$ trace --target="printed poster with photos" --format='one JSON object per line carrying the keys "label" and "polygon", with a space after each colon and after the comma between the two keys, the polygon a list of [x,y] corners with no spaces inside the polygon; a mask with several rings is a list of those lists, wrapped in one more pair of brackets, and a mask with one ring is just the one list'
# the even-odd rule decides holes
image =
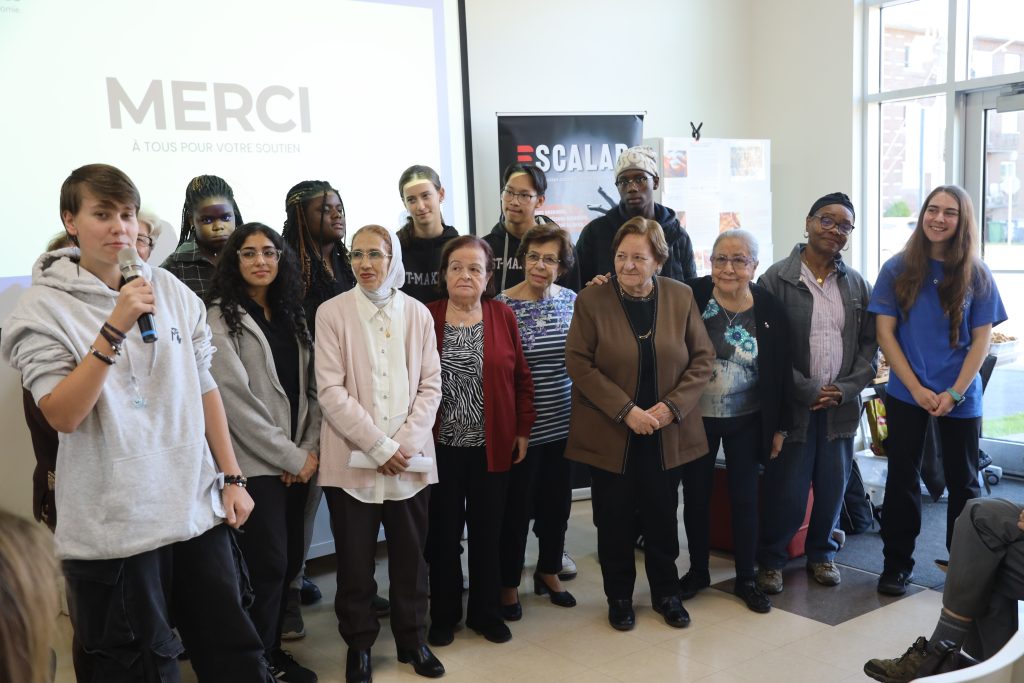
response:
{"label": "printed poster with photos", "polygon": [[686,229],[693,243],[698,274],[710,274],[709,259],[713,243],[718,234],[731,228],[742,228],[754,234],[759,243],[759,261],[763,264],[773,263],[771,212],[770,164],[770,140],[701,138],[698,142],[690,137],[645,139],[661,157],[661,184],[655,195],[657,202],[675,210],[682,226]]}

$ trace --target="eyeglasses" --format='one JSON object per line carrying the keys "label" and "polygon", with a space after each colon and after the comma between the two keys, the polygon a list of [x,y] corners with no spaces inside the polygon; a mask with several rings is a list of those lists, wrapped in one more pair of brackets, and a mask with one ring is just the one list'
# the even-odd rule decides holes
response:
{"label": "eyeglasses", "polygon": [[818,220],[822,229],[827,230],[833,230],[843,235],[849,235],[854,230],[855,226],[849,222],[838,222],[834,219],[826,215],[816,215],[813,217]]}
{"label": "eyeglasses", "polygon": [[647,185],[650,176],[644,174],[644,175],[627,178],[620,178],[615,181],[615,186],[621,190],[628,190],[631,185],[639,189],[644,189]]}
{"label": "eyeglasses", "polygon": [[528,252],[525,256],[525,260],[530,264],[536,265],[539,262],[543,262],[545,266],[556,267],[561,263],[560,259],[551,255],[542,255],[535,252]]}
{"label": "eyeglasses", "polygon": [[359,262],[367,258],[372,262],[378,262],[386,257],[390,257],[390,254],[382,251],[373,249],[368,251],[357,250],[350,252],[349,257],[350,262]]}
{"label": "eyeglasses", "polygon": [[501,192],[502,196],[510,202],[515,202],[528,203],[537,197],[537,194],[523,193],[518,193],[506,188]]}
{"label": "eyeglasses", "polygon": [[144,248],[150,248],[154,245],[154,240],[149,236],[141,234],[137,236],[136,243],[137,247]]}
{"label": "eyeglasses", "polygon": [[483,278],[486,272],[484,267],[477,264],[472,264],[465,266],[462,264],[457,262],[448,264],[447,272],[459,277],[466,272],[472,277],[477,278]]}
{"label": "eyeglasses", "polygon": [[254,262],[258,257],[262,257],[267,262],[278,262],[282,253],[281,249],[267,247],[261,250],[253,248],[247,248],[236,251],[238,255],[243,262]]}
{"label": "eyeglasses", "polygon": [[719,255],[710,257],[710,261],[713,268],[724,269],[727,264],[731,264],[735,270],[743,269],[755,262],[753,258],[741,256],[728,257],[723,255]]}

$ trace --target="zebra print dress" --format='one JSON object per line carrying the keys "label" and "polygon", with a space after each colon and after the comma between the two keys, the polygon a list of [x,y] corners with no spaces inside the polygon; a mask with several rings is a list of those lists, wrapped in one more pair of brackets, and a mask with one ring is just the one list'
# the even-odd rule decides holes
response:
{"label": "zebra print dress", "polygon": [[458,447],[475,447],[485,445],[483,388],[483,321],[469,327],[455,326],[445,322],[441,360],[442,397],[440,406],[441,416],[438,442],[442,444]]}

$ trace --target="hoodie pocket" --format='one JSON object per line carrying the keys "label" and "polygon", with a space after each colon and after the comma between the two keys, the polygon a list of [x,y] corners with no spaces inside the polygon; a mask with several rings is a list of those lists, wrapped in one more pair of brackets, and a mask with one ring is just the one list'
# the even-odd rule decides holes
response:
{"label": "hoodie pocket", "polygon": [[205,458],[197,453],[203,451],[190,445],[180,445],[173,448],[113,460],[111,464],[110,479],[106,494],[106,521],[114,523],[131,523],[142,528],[164,528],[185,525],[191,518],[190,510],[197,500],[201,485],[205,488],[203,463]]}

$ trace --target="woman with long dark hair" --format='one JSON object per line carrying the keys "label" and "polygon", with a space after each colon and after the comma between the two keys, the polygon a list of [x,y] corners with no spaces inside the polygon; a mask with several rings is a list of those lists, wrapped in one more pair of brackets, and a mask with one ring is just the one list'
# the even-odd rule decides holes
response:
{"label": "woman with long dark hair", "polygon": [[877,590],[884,594],[903,595],[912,577],[914,546],[921,527],[920,475],[923,443],[928,416],[937,417],[946,487],[949,493],[946,542],[949,548],[955,521],[968,500],[979,496],[977,469],[982,409],[982,389],[979,371],[988,350],[992,327],[1008,319],[989,269],[977,255],[978,236],[973,204],[964,189],[953,185],[936,187],[923,202],[916,227],[903,250],[883,264],[868,309],[876,315],[877,338],[891,369],[885,404],[889,434],[886,444],[889,466],[881,525],[885,561]]}
{"label": "woman with long dark hair", "polygon": [[262,639],[271,671],[281,681],[316,681],[316,675],[296,663],[280,646],[287,586],[302,565],[304,548],[303,517],[310,478],[318,467],[320,418],[312,360],[312,343],[300,301],[301,283],[297,261],[279,234],[261,223],[248,223],[236,229],[226,243],[211,287],[209,319],[216,351],[211,370],[223,395],[232,441],[250,493],[259,508],[249,518],[238,541],[247,563],[255,597],[249,613]]}

